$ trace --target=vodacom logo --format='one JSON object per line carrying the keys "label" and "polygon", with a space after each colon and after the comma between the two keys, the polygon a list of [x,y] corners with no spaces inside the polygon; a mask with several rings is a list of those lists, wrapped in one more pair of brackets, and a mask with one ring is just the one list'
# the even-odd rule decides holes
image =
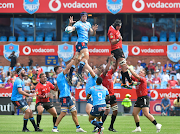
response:
{"label": "vodacom logo", "polygon": [[83,100],[87,99],[86,98],[86,95],[84,98],[83,93],[84,91],[85,93],[85,90],[81,90],[79,93],[79,98]]}
{"label": "vodacom logo", "polygon": [[138,55],[140,52],[140,48],[136,46],[135,45],[132,49],[132,53],[135,55]]}
{"label": "vodacom logo", "polygon": [[[61,6],[61,2],[58,0],[50,0],[49,5],[50,10],[54,11],[55,12],[59,10],[60,10]],[[56,7],[54,7],[52,6],[53,2],[56,2],[58,6]]]}
{"label": "vodacom logo", "polygon": [[[134,0],[132,4],[133,9],[138,12],[142,11],[144,9],[145,5],[144,1],[142,0]],[[139,2],[141,5],[141,7],[136,7],[136,3]]]}
{"label": "vodacom logo", "polygon": [[23,53],[26,55],[29,55],[31,52],[31,48],[29,46],[25,46],[23,49]]}
{"label": "vodacom logo", "polygon": [[[158,97],[158,92],[156,90],[152,90],[150,91],[151,99],[156,100]],[[153,96],[152,94],[153,92]]]}

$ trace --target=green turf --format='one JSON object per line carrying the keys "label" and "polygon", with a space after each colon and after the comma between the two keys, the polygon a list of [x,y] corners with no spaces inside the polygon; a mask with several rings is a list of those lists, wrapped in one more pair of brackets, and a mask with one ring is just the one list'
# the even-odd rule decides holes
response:
{"label": "green turf", "polygon": [[[20,134],[22,129],[23,123],[23,116],[21,115],[17,116],[0,115],[0,134]],[[160,133],[165,134],[180,134],[180,116],[168,116],[170,117],[164,116],[155,116],[157,122],[162,124],[162,128]],[[131,133],[131,131],[135,129],[135,124],[132,116],[118,116],[115,123],[114,127],[118,132],[119,133],[127,134]],[[58,128],[59,129],[61,134],[71,134],[76,133],[76,128],[72,119],[69,115],[65,117],[59,125]],[[152,134],[156,133],[156,127],[145,117],[140,117],[140,124],[142,131],[141,133]],[[43,115],[42,118],[40,126],[44,130],[43,134],[47,134],[52,133],[51,131],[53,127],[52,122],[52,116],[48,115]],[[88,122],[88,117],[86,116],[78,116],[80,126],[85,130],[88,131],[88,134],[92,134],[93,125]],[[109,126],[110,122],[110,116],[108,116],[106,122],[104,123],[105,131],[104,129],[104,134],[110,134],[114,132],[110,132],[107,130]],[[29,120],[28,122],[28,126],[29,130],[33,131],[33,129],[32,125]],[[31,132],[27,134],[35,133],[36,132]]]}

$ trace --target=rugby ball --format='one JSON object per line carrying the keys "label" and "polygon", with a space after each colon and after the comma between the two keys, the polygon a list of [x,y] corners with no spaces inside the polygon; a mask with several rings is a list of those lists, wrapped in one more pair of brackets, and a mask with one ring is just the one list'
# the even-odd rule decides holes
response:
{"label": "rugby ball", "polygon": [[69,34],[69,32],[70,34],[73,30],[72,26],[68,26],[65,28],[65,32]]}

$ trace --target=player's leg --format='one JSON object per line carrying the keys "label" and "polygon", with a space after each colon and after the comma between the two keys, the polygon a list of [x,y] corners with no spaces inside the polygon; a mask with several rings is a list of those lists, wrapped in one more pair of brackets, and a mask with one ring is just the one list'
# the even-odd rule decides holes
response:
{"label": "player's leg", "polygon": [[[134,118],[134,120],[136,124],[136,129],[131,132],[141,132],[140,124],[139,123],[140,119],[138,113],[140,112],[141,108],[139,107],[134,107],[133,109],[133,113],[132,114]],[[136,103],[135,102],[135,104],[136,104]]]}
{"label": "player's leg", "polygon": [[53,125],[55,125],[57,118],[57,113],[55,107],[51,107],[53,108],[49,108],[47,111],[53,116]]}
{"label": "player's leg", "polygon": [[91,97],[88,101],[87,99],[86,110],[86,112],[89,116],[91,111],[91,110],[93,106],[93,101],[92,103]]}
{"label": "player's leg", "polygon": [[102,122],[104,123],[110,111],[110,100],[106,100],[106,109],[102,117]]}
{"label": "player's leg", "polygon": [[37,118],[37,127],[39,128],[40,123],[42,114],[44,110],[43,106],[38,104],[40,104],[41,103],[37,103],[36,107],[37,105],[37,113],[38,111]]}

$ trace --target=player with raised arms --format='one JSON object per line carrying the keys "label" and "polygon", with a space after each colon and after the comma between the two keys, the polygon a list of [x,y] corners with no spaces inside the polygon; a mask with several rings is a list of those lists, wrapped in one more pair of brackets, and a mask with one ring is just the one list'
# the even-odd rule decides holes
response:
{"label": "player with raised arms", "polygon": [[[102,78],[100,77],[98,77],[96,81],[96,85],[90,88],[89,92],[88,93],[86,98],[87,100],[91,98],[89,97],[92,96],[93,100],[93,108],[91,110],[89,117],[89,122],[99,128],[98,133],[96,134],[102,134],[101,127],[102,129],[103,122],[100,121],[101,117],[102,117],[104,112],[106,108],[106,103],[105,98],[109,99],[110,98],[109,93],[106,87],[105,87],[101,85],[102,83]],[[96,118],[97,120],[94,119]]]}
{"label": "player with raised arms", "polygon": [[[87,45],[88,41],[88,33],[90,30],[90,34],[94,36],[96,35],[96,30],[98,29],[98,25],[96,23],[91,29],[91,25],[88,21],[87,23],[87,18],[88,14],[86,12],[82,12],[81,14],[80,12],[80,20],[75,23],[75,21],[73,21],[73,16],[70,16],[69,21],[69,26],[64,30],[68,33],[72,33],[71,32],[76,30],[78,35],[78,39],[76,43],[75,63],[73,64],[71,68],[68,76],[67,79],[70,85],[72,84],[72,73],[74,70],[76,65],[80,62],[79,69],[78,67],[78,72],[76,74],[81,81],[84,82],[84,78],[83,80],[81,73],[83,68],[85,64],[85,61],[89,59],[89,53]],[[72,27],[72,25],[74,22],[75,24]]]}
{"label": "player with raised arms", "polygon": [[29,90],[26,90],[24,89],[25,85],[23,79],[23,78],[25,75],[25,70],[23,68],[19,68],[15,71],[17,72],[18,76],[15,80],[13,87],[12,93],[11,100],[14,105],[15,106],[19,109],[20,109],[24,112],[25,112],[24,118],[23,119],[24,121],[23,130],[21,131],[26,132],[31,132],[27,129],[27,125],[28,119],[29,119],[34,127],[35,131],[44,131],[41,129],[39,129],[35,123],[32,111],[29,107],[25,99],[23,99],[23,95],[26,96],[33,97],[37,94],[29,94],[25,92],[29,92]]}
{"label": "player with raised arms", "polygon": [[[122,82],[121,86],[125,88],[132,89],[130,86],[136,85],[141,83],[133,82],[129,76],[126,66],[126,61],[122,47],[122,37],[119,30],[120,30],[122,25],[121,20],[117,19],[116,19],[114,23],[109,27],[108,34],[107,33],[110,42],[111,44],[111,53],[115,55],[114,56],[120,65],[121,66]],[[129,83],[129,85],[126,85],[125,80],[126,77]]]}
{"label": "player with raised arms", "polygon": [[134,120],[136,124],[136,129],[131,132],[141,132],[140,123],[139,124],[140,119],[138,114],[141,110],[142,109],[143,114],[156,126],[157,132],[160,132],[161,128],[162,125],[157,123],[155,119],[149,112],[149,107],[150,99],[148,95],[147,83],[146,80],[145,76],[146,74],[144,70],[141,70],[139,73],[139,75],[134,72],[133,70],[128,67],[128,68],[132,74],[131,79],[132,77],[132,80],[136,81],[141,82],[141,84],[137,86],[136,87],[136,91],[137,97],[138,97],[136,102],[135,102],[132,115],[134,116]]}
{"label": "player with raised arms", "polygon": [[43,73],[42,73],[39,75],[40,81],[36,86],[36,89],[35,89],[37,97],[36,98],[36,106],[38,114],[37,115],[37,123],[38,129],[40,124],[42,114],[45,108],[46,110],[46,111],[50,113],[53,117],[53,122],[54,126],[57,118],[57,113],[55,108],[52,103],[53,102],[50,102],[49,98],[51,95],[50,90],[56,90],[56,89],[53,84],[48,81],[47,82],[47,78],[45,74]]}
{"label": "player with raised arms", "polygon": [[60,123],[62,119],[66,114],[69,108],[70,113],[71,112],[73,120],[76,126],[76,132],[87,132],[83,130],[80,126],[78,122],[77,113],[76,107],[75,106],[71,98],[70,87],[66,79],[66,75],[69,71],[71,67],[74,63],[74,59],[73,58],[69,64],[68,64],[64,70],[59,66],[54,67],[54,70],[57,75],[57,85],[60,91],[60,95],[59,95],[61,106],[61,112],[57,119],[55,124],[52,130],[52,132],[59,132],[59,130],[57,128],[58,124]]}

